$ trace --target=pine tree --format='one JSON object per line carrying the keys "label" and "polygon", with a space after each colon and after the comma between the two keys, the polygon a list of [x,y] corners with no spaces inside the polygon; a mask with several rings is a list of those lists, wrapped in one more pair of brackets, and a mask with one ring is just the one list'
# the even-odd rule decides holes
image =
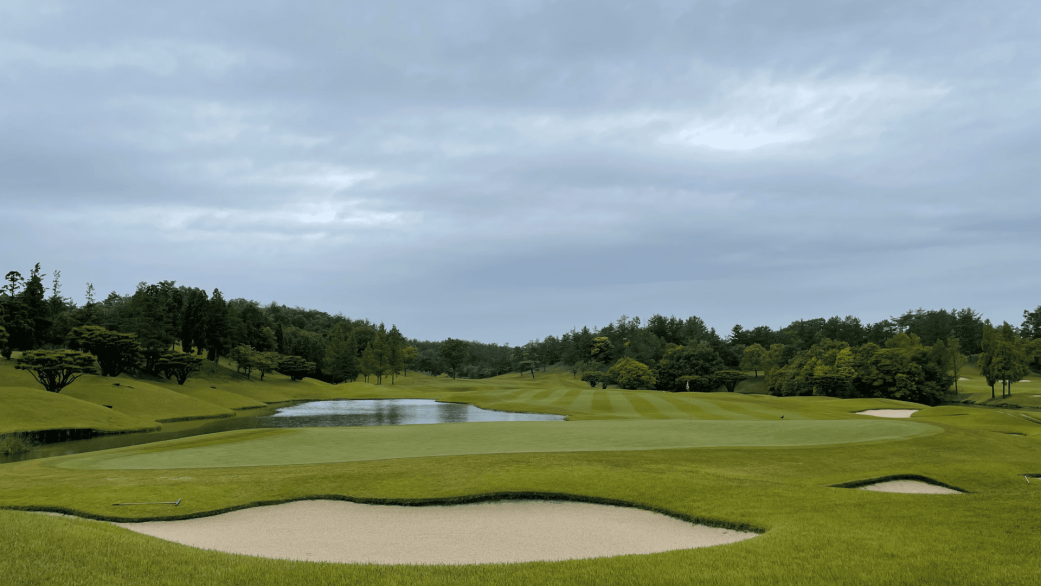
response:
{"label": "pine tree", "polygon": [[230,334],[230,323],[228,307],[219,289],[214,288],[212,296],[207,303],[205,336],[208,353],[208,358],[216,364],[219,364],[220,356],[226,352],[231,345]]}
{"label": "pine tree", "polygon": [[399,373],[404,369],[404,347],[405,349],[404,337],[396,327],[396,325],[392,325],[392,327],[386,338],[388,361],[387,371],[391,376],[392,384],[394,384],[394,376]]}

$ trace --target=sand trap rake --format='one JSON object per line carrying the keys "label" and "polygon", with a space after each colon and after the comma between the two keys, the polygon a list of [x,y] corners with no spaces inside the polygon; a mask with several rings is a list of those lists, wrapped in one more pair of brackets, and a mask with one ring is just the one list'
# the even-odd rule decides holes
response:
{"label": "sand trap rake", "polygon": [[131,503],[114,503],[113,506],[121,506],[144,505],[169,505],[178,506],[182,499],[179,499],[175,502],[153,502]]}

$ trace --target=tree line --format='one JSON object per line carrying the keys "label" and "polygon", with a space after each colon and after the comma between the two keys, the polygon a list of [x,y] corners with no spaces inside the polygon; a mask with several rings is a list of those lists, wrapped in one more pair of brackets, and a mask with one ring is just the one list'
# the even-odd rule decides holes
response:
{"label": "tree line", "polygon": [[[0,354],[10,359],[12,351],[83,351],[95,357],[99,370],[109,373],[121,369],[171,377],[190,370],[192,361],[178,355],[203,356],[216,363],[227,356],[246,377],[280,371],[297,380],[305,375],[334,383],[362,379],[380,384],[410,370],[469,378],[484,378],[512,372],[531,374],[560,363],[592,384],[679,391],[733,389],[746,371],[765,373],[769,390],[776,394],[830,394],[836,396],[870,396],[915,397],[930,402],[962,363],[972,355],[993,389],[1000,381],[1006,394],[1020,372],[1041,368],[1035,342],[1041,337],[1041,307],[1024,313],[1024,322],[1017,328],[1007,324],[995,327],[972,309],[915,310],[871,324],[852,316],[798,320],[782,328],[734,326],[724,337],[695,315],[682,319],[655,314],[646,321],[625,315],[603,327],[584,327],[517,346],[461,340],[423,341],[408,339],[395,327],[297,307],[239,299],[226,300],[218,288],[211,292],[166,281],[139,284],[132,294],[111,293],[99,302],[90,284],[82,307],[62,295],[59,271],[51,275],[49,291],[39,264],[24,278],[16,271],[8,272],[0,296]],[[119,368],[103,355],[122,352],[129,356]]]}
{"label": "tree line", "polygon": [[110,293],[104,300],[96,300],[93,286],[88,283],[85,303],[80,307],[61,293],[60,272],[54,271],[48,292],[39,263],[25,278],[17,271],[7,272],[0,296],[0,355],[10,360],[15,349],[23,352],[20,360],[47,389],[58,391],[84,372],[116,376],[126,371],[176,379],[181,385],[199,366],[203,357],[218,364],[223,356],[234,360],[238,371],[250,376],[255,371],[262,376],[275,370],[298,380],[308,375],[333,383],[373,377],[378,384],[410,368],[418,354],[397,328],[313,310],[287,307],[273,302],[266,306],[244,299],[226,300],[218,288],[209,294],[201,288],[177,286],[175,282],[140,283],[133,294]]}

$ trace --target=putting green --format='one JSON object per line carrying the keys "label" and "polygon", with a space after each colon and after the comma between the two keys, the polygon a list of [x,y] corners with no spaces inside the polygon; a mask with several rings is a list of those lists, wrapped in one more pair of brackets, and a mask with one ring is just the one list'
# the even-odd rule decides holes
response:
{"label": "putting green", "polygon": [[508,422],[366,427],[245,430],[221,433],[69,457],[56,463],[60,467],[78,469],[150,469],[205,468],[305,464],[438,456],[499,453],[644,450],[723,447],[777,447],[810,446],[900,440],[942,433],[942,428],[928,424],[894,420],[706,421],[658,420],[615,420],[566,422]]}

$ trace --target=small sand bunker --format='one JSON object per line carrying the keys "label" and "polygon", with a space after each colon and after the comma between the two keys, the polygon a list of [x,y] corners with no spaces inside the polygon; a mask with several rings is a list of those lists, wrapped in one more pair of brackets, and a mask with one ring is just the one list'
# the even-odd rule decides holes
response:
{"label": "small sand bunker", "polygon": [[965,377],[959,377],[958,381],[963,381],[970,380],[969,378]]}
{"label": "small sand bunker", "polygon": [[537,501],[509,501],[449,506],[426,506],[420,507],[369,505],[337,501],[300,501],[278,505],[254,508],[208,517],[181,521],[116,524],[133,531],[200,548],[269,558],[346,563],[413,564],[460,564],[550,561],[651,553],[728,544],[750,538],[757,534],[696,525],[660,514],[630,508],[571,502]]}
{"label": "small sand bunker", "polygon": [[1027,379],[1023,379],[1018,381],[1020,383],[1028,383],[1032,381],[1028,379]]}
{"label": "small sand bunker", "polygon": [[959,491],[915,480],[894,480],[881,482],[861,487],[858,487],[864,490],[895,493],[918,494],[961,494]]}
{"label": "small sand bunker", "polygon": [[910,418],[912,414],[919,410],[911,409],[874,409],[857,412],[857,414],[888,418]]}

